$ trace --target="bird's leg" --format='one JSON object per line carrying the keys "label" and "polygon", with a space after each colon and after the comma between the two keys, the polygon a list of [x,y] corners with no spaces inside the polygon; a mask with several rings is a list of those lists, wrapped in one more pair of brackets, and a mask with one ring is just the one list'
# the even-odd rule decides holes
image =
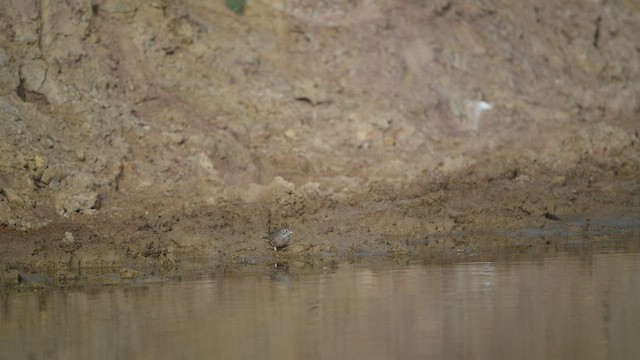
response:
{"label": "bird's leg", "polygon": [[274,250],[276,253],[276,259],[275,266],[277,269],[278,264],[278,260],[279,258],[277,250],[277,249],[274,245]]}

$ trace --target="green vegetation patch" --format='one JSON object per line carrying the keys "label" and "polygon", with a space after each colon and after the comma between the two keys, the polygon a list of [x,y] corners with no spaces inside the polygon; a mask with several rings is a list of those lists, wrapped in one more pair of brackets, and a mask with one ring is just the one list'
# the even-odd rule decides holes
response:
{"label": "green vegetation patch", "polygon": [[227,7],[228,8],[238,15],[242,15],[245,8],[246,2],[246,0],[225,0],[225,3]]}

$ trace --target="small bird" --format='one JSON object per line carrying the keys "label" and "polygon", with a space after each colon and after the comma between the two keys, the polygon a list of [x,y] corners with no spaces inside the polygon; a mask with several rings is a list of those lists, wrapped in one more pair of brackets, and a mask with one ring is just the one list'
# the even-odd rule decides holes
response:
{"label": "small bird", "polygon": [[270,234],[265,240],[268,243],[273,247],[277,257],[278,257],[278,249],[282,249],[287,247],[293,233],[292,231],[287,228],[282,228]]}

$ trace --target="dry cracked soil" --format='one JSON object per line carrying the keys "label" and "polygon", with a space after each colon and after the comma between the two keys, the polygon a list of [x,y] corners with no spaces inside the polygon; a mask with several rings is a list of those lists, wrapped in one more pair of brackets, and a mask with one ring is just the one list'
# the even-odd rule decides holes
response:
{"label": "dry cracked soil", "polygon": [[261,240],[269,231],[285,226],[295,231],[292,243],[281,256],[291,263],[315,261],[326,257],[407,256],[443,253],[465,256],[498,249],[549,248],[566,241],[604,242],[611,234],[638,231],[640,207],[640,3],[628,0],[515,2],[503,0],[403,0],[250,0],[236,13],[229,8],[244,1],[200,0],[0,0],[0,280],[11,285],[45,274],[56,283],[77,279],[89,269],[118,268],[120,278],[130,278],[189,260],[229,268],[273,262],[273,251]]}

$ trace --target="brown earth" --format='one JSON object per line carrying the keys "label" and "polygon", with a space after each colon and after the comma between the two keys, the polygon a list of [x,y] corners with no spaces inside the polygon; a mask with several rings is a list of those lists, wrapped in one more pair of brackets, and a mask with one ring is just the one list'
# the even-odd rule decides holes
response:
{"label": "brown earth", "polygon": [[502,246],[549,244],[549,237],[596,239],[603,234],[638,229],[640,208],[640,4],[630,0],[509,2],[505,1],[333,1],[251,0],[242,14],[234,14],[222,0],[65,0],[0,0],[0,277],[3,282],[18,282],[18,274],[55,270],[62,279],[78,268],[140,264],[173,264],[182,259],[200,259],[217,265],[272,262],[273,253],[260,238],[279,225],[294,230],[294,240],[282,257],[297,261],[319,256],[412,255],[432,248],[466,254]]}

